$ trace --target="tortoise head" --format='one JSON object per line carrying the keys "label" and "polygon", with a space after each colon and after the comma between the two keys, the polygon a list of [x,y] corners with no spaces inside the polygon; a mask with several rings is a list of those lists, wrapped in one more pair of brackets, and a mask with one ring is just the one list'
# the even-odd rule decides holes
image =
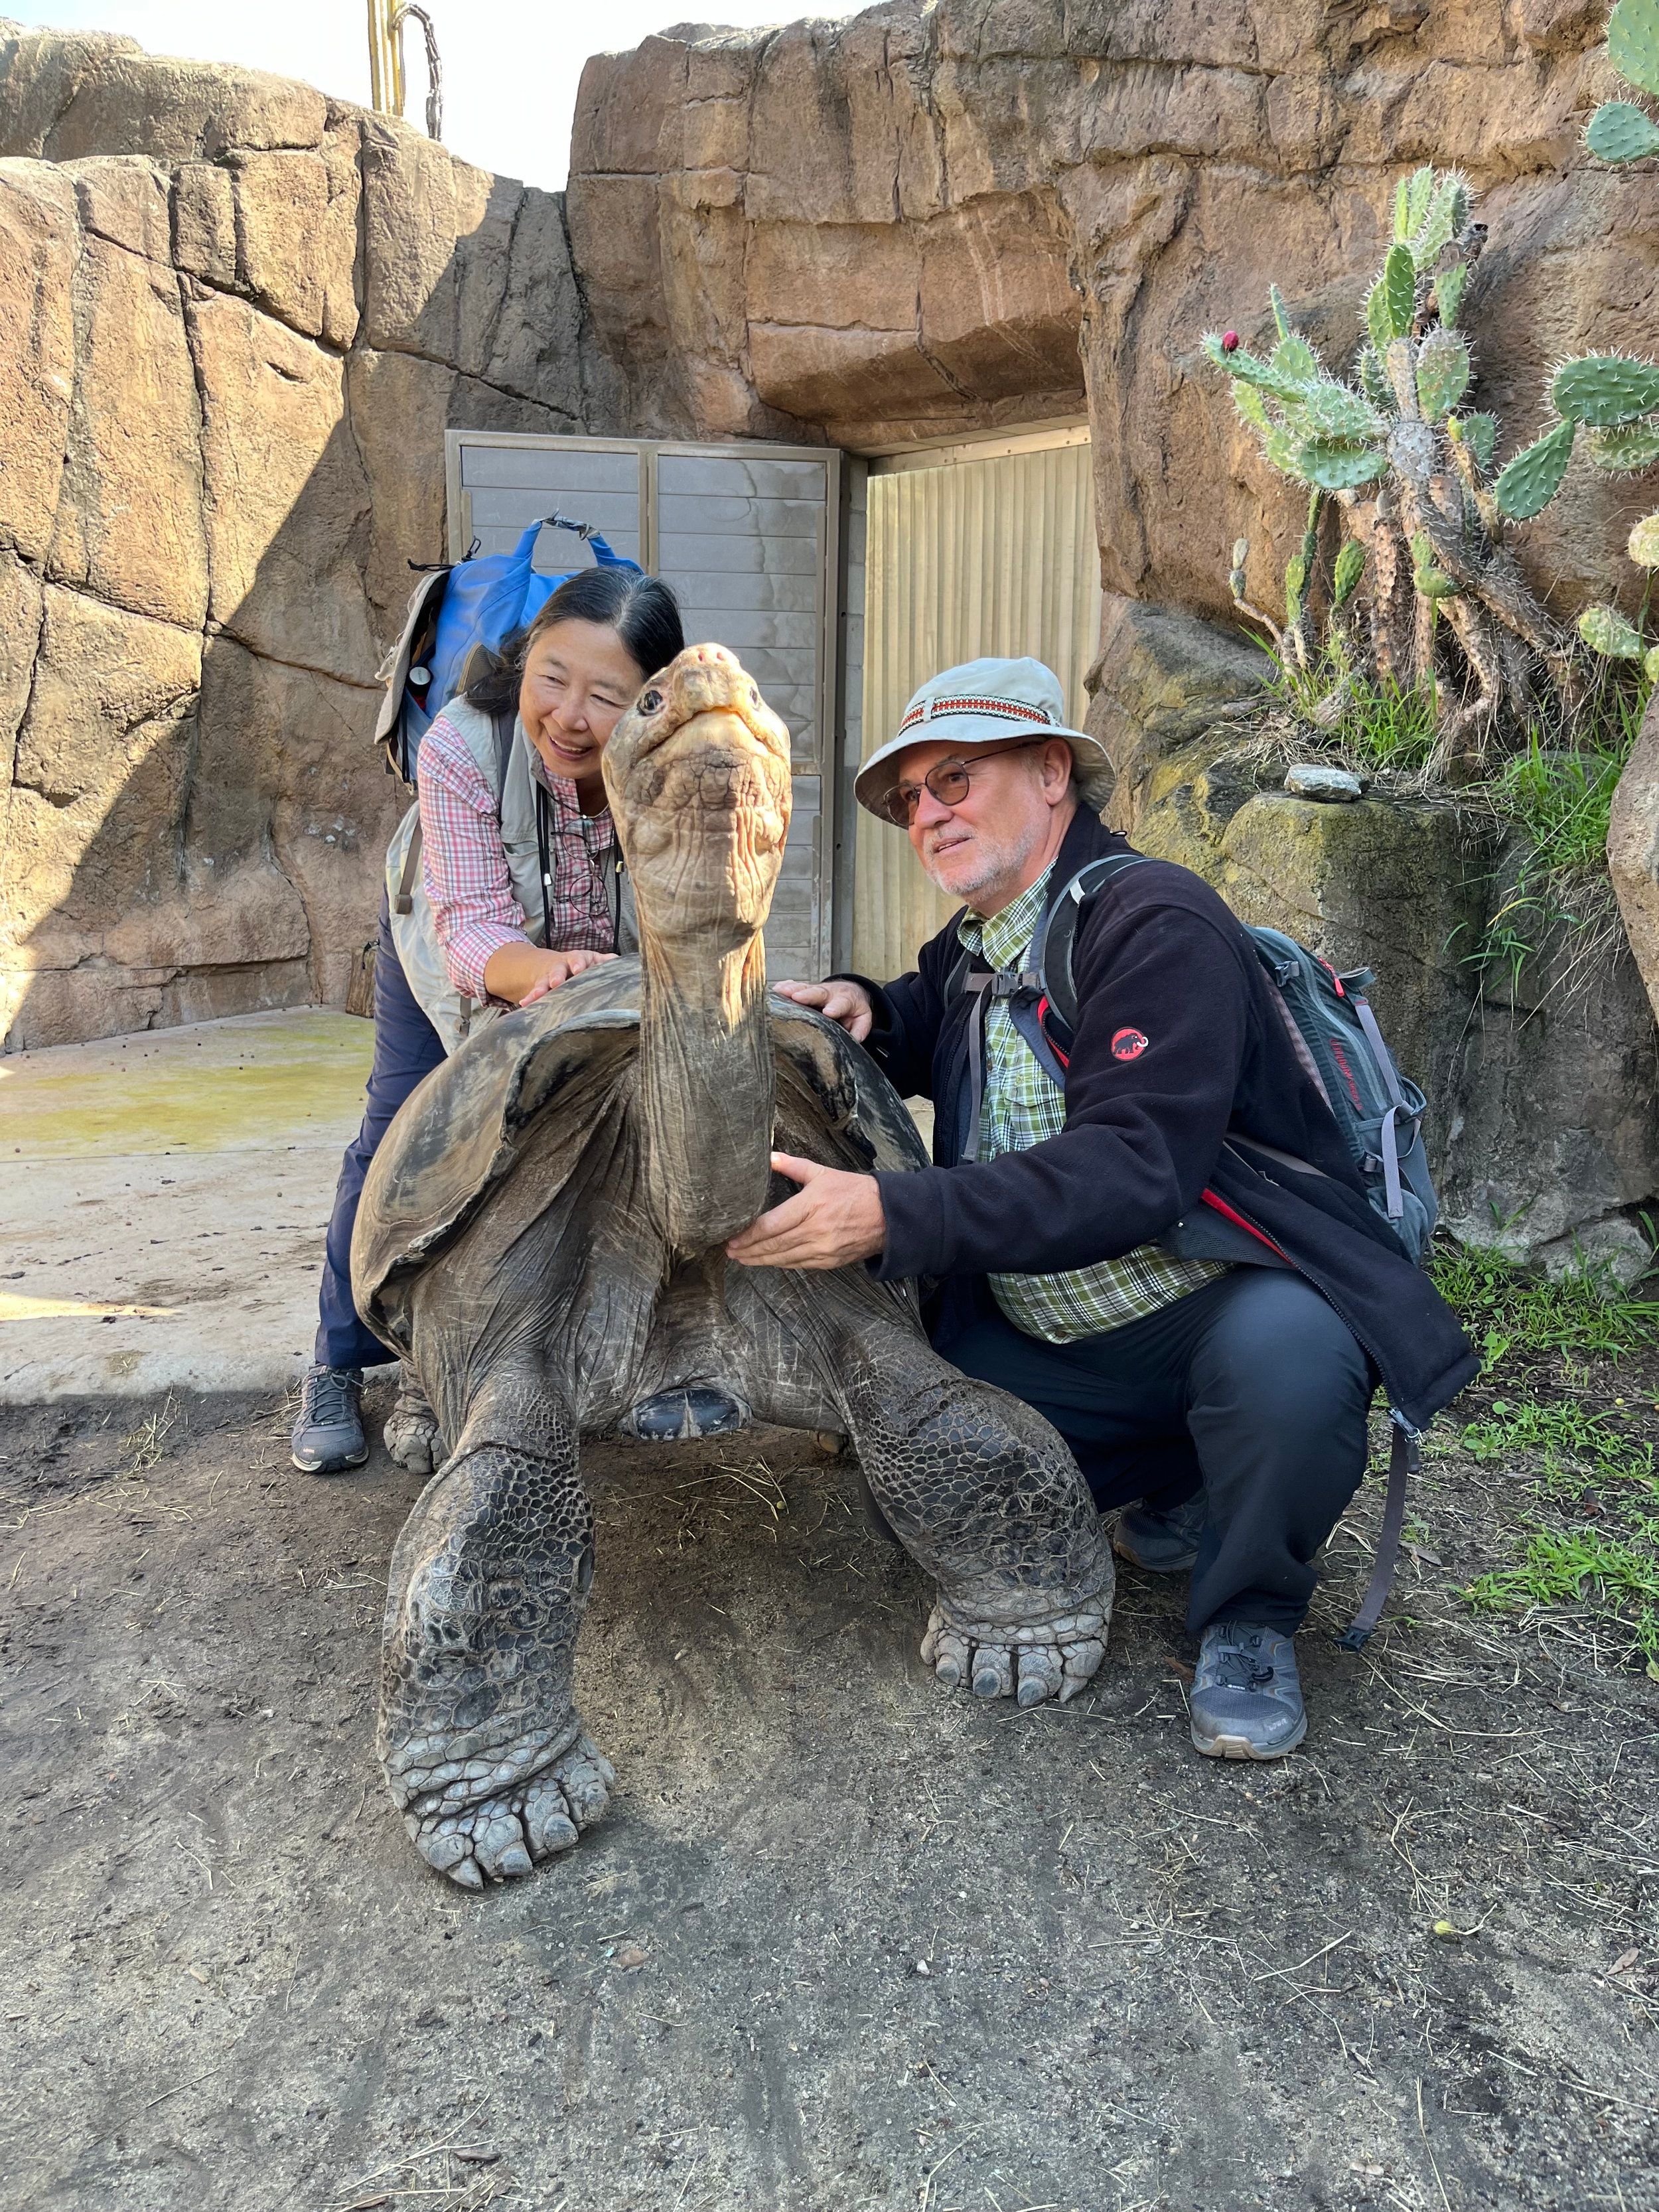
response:
{"label": "tortoise head", "polygon": [[617,724],[603,756],[604,782],[634,890],[641,956],[638,1119],[645,1155],[647,1202],[671,1246],[686,1254],[708,1250],[754,1218],[766,1199],[775,1077],[765,1012],[764,924],[776,884],[791,815],[789,735],[732,653],[708,643],[688,648],[647,684],[634,708]]}
{"label": "tortoise head", "polygon": [[604,753],[603,774],[613,818],[634,890],[642,938],[697,944],[717,958],[756,937],[769,911],[790,819],[790,743],[787,731],[732,653],[716,644],[690,646],[647,684],[633,708],[617,722]]}

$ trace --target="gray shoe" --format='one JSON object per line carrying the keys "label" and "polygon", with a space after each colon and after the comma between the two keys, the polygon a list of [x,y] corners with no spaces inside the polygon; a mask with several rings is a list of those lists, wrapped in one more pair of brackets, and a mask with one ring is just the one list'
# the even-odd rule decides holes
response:
{"label": "gray shoe", "polygon": [[430,1474],[444,1455],[437,1418],[416,1374],[407,1363],[400,1364],[396,1399],[385,1423],[384,1439],[389,1455],[395,1463],[410,1471]]}
{"label": "gray shoe", "polygon": [[1307,1722],[1291,1638],[1269,1626],[1243,1621],[1213,1623],[1202,1632],[1200,1656],[1189,1698],[1192,1742],[1206,1756],[1264,1761],[1284,1755],[1301,1742],[1306,1734]]}
{"label": "gray shoe", "polygon": [[1111,1539],[1117,1554],[1150,1572],[1170,1573],[1188,1570],[1195,1564],[1199,1538],[1206,1521],[1206,1502],[1202,1490],[1167,1513],[1151,1511],[1143,1504],[1132,1504],[1122,1511]]}
{"label": "gray shoe", "polygon": [[303,1380],[301,1407],[291,1433],[292,1460],[295,1468],[310,1474],[330,1474],[362,1466],[369,1455],[362,1421],[361,1408],[363,1380],[362,1370],[317,1366],[310,1370]]}

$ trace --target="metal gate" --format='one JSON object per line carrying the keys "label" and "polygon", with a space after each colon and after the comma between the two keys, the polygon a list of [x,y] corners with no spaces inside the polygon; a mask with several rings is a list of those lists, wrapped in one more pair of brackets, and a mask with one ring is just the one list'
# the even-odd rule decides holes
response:
{"label": "metal gate", "polygon": [[[1101,593],[1087,428],[1079,425],[872,459],[866,493],[861,752],[867,757],[892,735],[912,691],[942,668],[985,655],[1035,655],[1059,675],[1074,726],[1087,704],[1083,680],[1097,647]],[[936,891],[924,875],[903,833],[847,805],[843,791],[843,837],[854,848],[850,964],[861,973],[887,979],[913,968],[918,948],[961,903]]]}
{"label": "metal gate", "polygon": [[[616,551],[635,559],[675,589],[688,641],[721,642],[736,653],[791,732],[793,805],[791,830],[766,939],[771,975],[816,977],[830,966],[832,850],[825,829],[825,792],[833,788],[837,721],[837,635],[842,455],[829,449],[745,443],[726,445],[453,431],[446,436],[450,556],[509,550],[529,523],[557,509],[599,527]],[[549,565],[578,565],[586,550],[562,535],[543,540]]]}

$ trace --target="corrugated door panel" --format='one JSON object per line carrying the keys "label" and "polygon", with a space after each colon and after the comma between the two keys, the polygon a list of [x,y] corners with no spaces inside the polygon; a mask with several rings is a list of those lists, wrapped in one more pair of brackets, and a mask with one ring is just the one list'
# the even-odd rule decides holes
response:
{"label": "corrugated door panel", "polygon": [[[461,528],[469,529],[484,554],[510,551],[529,523],[554,511],[593,524],[619,556],[638,561],[643,541],[640,458],[635,450],[466,443],[460,447]],[[538,549],[537,567],[548,572],[587,566],[592,557],[584,544],[568,532],[547,532]]]}
{"label": "corrugated door panel", "polygon": [[794,777],[789,841],[766,935],[769,970],[775,975],[815,976],[827,963],[820,867],[823,752],[818,702],[823,698],[829,462],[778,459],[729,450],[694,454],[665,451],[656,458],[657,571],[677,591],[688,641],[720,642],[737,653],[790,731]]}
{"label": "corrugated door panel", "polygon": [[[1087,705],[1083,681],[1098,639],[1100,595],[1090,448],[1076,444],[1040,451],[869,476],[861,756],[876,751],[894,731],[910,694],[928,677],[954,664],[987,655],[1035,655],[1060,676],[1074,724]],[[917,951],[960,904],[934,891],[902,833],[859,810],[857,817],[852,965],[876,977],[892,977],[913,968]]]}

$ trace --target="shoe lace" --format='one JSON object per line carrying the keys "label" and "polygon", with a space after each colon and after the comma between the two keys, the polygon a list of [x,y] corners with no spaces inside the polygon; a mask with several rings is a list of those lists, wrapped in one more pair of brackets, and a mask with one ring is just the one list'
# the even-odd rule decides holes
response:
{"label": "shoe lace", "polygon": [[1215,1679],[1219,1686],[1253,1691],[1263,1689],[1274,1680],[1276,1669],[1255,1658],[1247,1650],[1233,1648],[1224,1652],[1216,1664]]}
{"label": "shoe lace", "polygon": [[355,1413],[354,1396],[358,1379],[350,1370],[320,1369],[306,1377],[302,1409],[307,1421],[321,1426],[336,1425],[349,1422]]}

